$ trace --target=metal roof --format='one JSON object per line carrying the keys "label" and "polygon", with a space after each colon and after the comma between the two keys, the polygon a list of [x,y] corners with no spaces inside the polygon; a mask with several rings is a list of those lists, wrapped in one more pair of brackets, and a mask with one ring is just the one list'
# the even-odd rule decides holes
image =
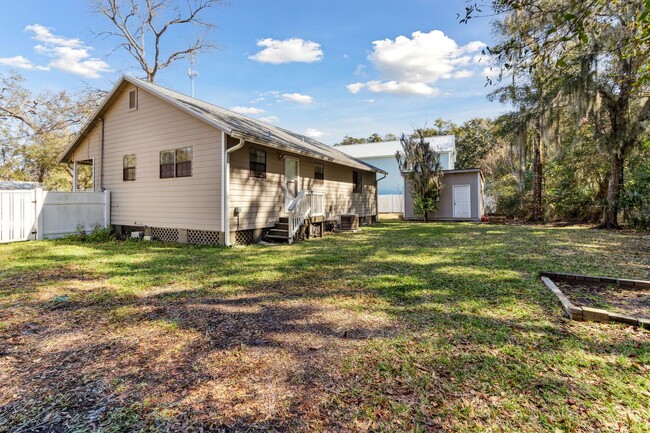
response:
{"label": "metal roof", "polygon": [[129,82],[165,100],[175,106],[232,136],[241,136],[247,140],[328,161],[355,168],[383,173],[384,171],[357,159],[330,146],[326,145],[306,136],[266,123],[180,93],[155,84],[131,77],[123,76],[84,130],[65,151],[60,160],[64,160],[70,152],[81,140],[93,122],[108,107],[108,102],[125,82]]}
{"label": "metal roof", "polygon": [[[336,148],[355,158],[368,158],[385,157],[389,156],[394,157],[397,152],[402,152],[403,149],[400,140],[395,141],[391,141],[337,146]],[[455,149],[455,136],[451,135],[446,135],[442,136],[428,137],[425,140],[429,143],[433,150],[440,152],[453,152]]]}

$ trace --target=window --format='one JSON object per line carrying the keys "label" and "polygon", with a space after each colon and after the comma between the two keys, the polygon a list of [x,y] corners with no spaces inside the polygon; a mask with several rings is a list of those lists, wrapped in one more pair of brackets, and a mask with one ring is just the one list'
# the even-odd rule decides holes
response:
{"label": "window", "polygon": [[324,182],[324,165],[320,163],[315,163],[314,170],[314,175],[315,183],[319,184],[323,184]]}
{"label": "window", "polygon": [[192,147],[187,147],[174,150],[169,150],[160,152],[160,178],[188,177],[192,176],[192,158],[193,152]]}
{"label": "window", "polygon": [[353,193],[361,193],[362,191],[362,173],[357,171],[353,171]]}
{"label": "window", "polygon": [[134,181],[136,178],[136,157],[133,153],[133,155],[124,155],[123,160],[123,181]]}
{"label": "window", "polygon": [[164,151],[160,153],[160,178],[174,178],[174,158],[175,150],[170,150],[168,151]]}
{"label": "window", "polygon": [[176,159],[176,169],[175,171],[176,177],[190,177],[192,174],[192,147],[187,147],[189,148],[176,149],[175,153]]}
{"label": "window", "polygon": [[138,100],[137,95],[137,90],[138,89],[129,91],[129,109],[132,110],[136,110],[138,103],[137,105]]}
{"label": "window", "polygon": [[256,149],[251,149],[250,154],[250,177],[257,178],[266,178],[266,152]]}

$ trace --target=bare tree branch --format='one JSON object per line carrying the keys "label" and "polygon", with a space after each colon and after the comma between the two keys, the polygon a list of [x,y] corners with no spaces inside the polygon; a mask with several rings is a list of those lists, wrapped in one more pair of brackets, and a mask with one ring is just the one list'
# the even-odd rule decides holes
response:
{"label": "bare tree branch", "polygon": [[[123,49],[131,55],[145,74],[148,81],[153,82],[158,71],[169,66],[174,62],[195,54],[217,48],[216,45],[206,42],[204,37],[216,26],[205,19],[205,15],[209,9],[221,4],[222,0],[186,0],[185,5],[177,4],[168,0],[130,0],[125,5],[117,0],[95,0],[95,12],[106,17],[114,28],[100,33],[100,34],[120,40],[115,49]],[[169,31],[173,28],[179,29],[184,26],[192,26],[203,29],[205,35],[186,48],[169,48],[173,45],[167,43],[171,38]],[[148,43],[152,49],[151,53],[147,51]],[[164,51],[171,52],[167,55]]]}

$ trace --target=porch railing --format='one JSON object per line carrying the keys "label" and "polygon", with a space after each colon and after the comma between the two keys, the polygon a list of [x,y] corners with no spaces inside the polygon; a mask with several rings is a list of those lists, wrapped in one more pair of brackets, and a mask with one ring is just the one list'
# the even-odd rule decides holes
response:
{"label": "porch railing", "polygon": [[306,190],[303,190],[292,200],[287,209],[288,215],[288,238],[289,243],[292,243],[295,235],[307,218],[311,216],[323,216],[323,200],[324,194]]}

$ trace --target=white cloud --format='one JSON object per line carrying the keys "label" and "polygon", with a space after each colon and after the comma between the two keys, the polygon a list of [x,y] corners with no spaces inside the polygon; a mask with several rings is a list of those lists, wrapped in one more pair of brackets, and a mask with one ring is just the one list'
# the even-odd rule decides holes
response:
{"label": "white cloud", "polygon": [[431,86],[440,79],[457,79],[471,77],[476,73],[469,68],[476,68],[476,56],[470,55],[482,49],[487,45],[477,40],[461,46],[438,29],[428,33],[424,33],[419,31],[412,33],[411,37],[399,36],[394,40],[390,39],[379,40],[373,42],[373,51],[368,57],[381,76],[381,80],[375,80],[364,83],[354,83],[346,86],[351,93],[357,93],[363,88],[375,92],[383,92],[404,95],[411,95],[432,96],[437,94],[438,90]]}
{"label": "white cloud", "polygon": [[260,120],[267,123],[274,123],[278,121],[279,120],[277,116],[271,115],[272,116],[262,117],[258,119]]}
{"label": "white cloud", "polygon": [[384,82],[376,81],[369,81],[364,85],[369,91],[377,93],[382,92],[400,95],[410,95],[433,96],[439,93],[439,90],[424,83],[398,82],[394,81]]}
{"label": "white cloud", "polygon": [[278,64],[292,62],[301,62],[310,63],[318,61],[323,58],[323,53],[318,43],[297,38],[293,38],[284,40],[276,40],[268,38],[257,41],[257,46],[265,48],[254,55],[248,57],[249,59],[264,63]]}
{"label": "white cloud", "polygon": [[92,47],[77,48],[73,48],[65,46],[56,46],[38,45],[33,48],[38,52],[55,58],[48,65],[48,67],[57,69],[87,78],[97,78],[101,77],[101,72],[110,72],[110,66],[102,60],[90,57],[89,51]]}
{"label": "white cloud", "polygon": [[24,31],[31,31],[35,34],[33,38],[36,40],[53,45],[60,46],[75,48],[82,47],[82,41],[76,38],[69,38],[58,36],[52,34],[49,28],[46,27],[39,24],[33,24],[25,27]]}
{"label": "white cloud", "polygon": [[34,65],[31,61],[23,56],[16,56],[12,57],[0,58],[0,65],[8,66],[14,68],[30,70],[49,70],[48,67]]}
{"label": "white cloud", "polygon": [[358,76],[365,77],[366,77],[365,68],[368,66],[364,64],[358,64],[353,73]]}
{"label": "white cloud", "polygon": [[355,94],[359,92],[362,88],[366,86],[366,84],[364,83],[359,82],[357,83],[353,83],[346,86],[346,87],[350,93]]}
{"label": "white cloud", "polygon": [[474,52],[482,50],[487,47],[487,46],[488,45],[481,41],[474,41],[469,43],[464,47],[466,52],[471,53],[469,52]]}
{"label": "white cloud", "polygon": [[[45,55],[53,58],[46,67],[32,65],[31,69],[48,70],[52,68],[57,69],[87,78],[99,78],[102,72],[110,72],[110,66],[103,60],[91,57],[90,52],[93,48],[89,46],[84,46],[80,40],[76,38],[68,38],[55,35],[47,28],[39,24],[25,26],[25,31],[30,31],[34,33],[34,39],[43,43],[35,46],[34,49],[37,53]],[[23,67],[32,63],[20,55],[13,59],[21,58],[28,61],[22,63]]]}
{"label": "white cloud", "polygon": [[497,79],[501,73],[501,69],[497,67],[487,67],[483,69],[482,74],[485,77],[489,79]]}
{"label": "white cloud", "polygon": [[329,135],[324,132],[313,128],[308,128],[304,134],[308,137],[317,139],[327,135]]}
{"label": "white cloud", "polygon": [[244,114],[261,114],[265,112],[265,110],[254,107],[235,106],[231,108],[231,110],[237,113]]}
{"label": "white cloud", "polygon": [[313,97],[306,95],[305,95],[298,93],[286,93],[281,95],[286,100],[297,103],[302,104],[311,104],[313,101]]}
{"label": "white cloud", "polygon": [[469,70],[463,69],[465,70],[461,70],[457,71],[453,74],[453,78],[458,79],[466,78],[471,77],[474,75],[474,72]]}

